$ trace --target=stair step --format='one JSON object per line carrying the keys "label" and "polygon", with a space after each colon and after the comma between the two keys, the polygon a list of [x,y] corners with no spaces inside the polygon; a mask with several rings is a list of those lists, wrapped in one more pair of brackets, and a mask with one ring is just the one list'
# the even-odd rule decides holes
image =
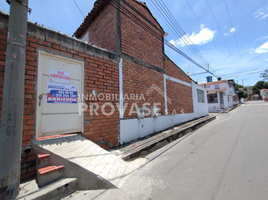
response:
{"label": "stair step", "polygon": [[41,160],[39,159],[44,159],[50,157],[50,154],[38,154],[38,159]]}
{"label": "stair step", "polygon": [[45,186],[53,182],[58,179],[62,178],[64,174],[64,170],[63,172],[64,166],[47,166],[39,169],[38,168],[37,178],[38,186],[41,187]]}
{"label": "stair step", "polygon": [[16,200],[30,200],[34,199],[43,200],[57,200],[67,196],[75,192],[77,188],[78,183],[78,179],[76,178],[62,178],[44,187],[42,187],[38,190],[34,191],[31,191],[32,188],[24,188],[28,190],[23,194],[20,194]]}
{"label": "stair step", "polygon": [[50,161],[50,154],[38,154],[37,159],[36,157],[36,162],[38,166],[38,169],[44,168],[45,167],[51,165],[49,161]]}
{"label": "stair step", "polygon": [[64,168],[64,166],[49,166],[45,167],[39,169],[39,174],[42,175],[49,173],[54,171],[59,170]]}

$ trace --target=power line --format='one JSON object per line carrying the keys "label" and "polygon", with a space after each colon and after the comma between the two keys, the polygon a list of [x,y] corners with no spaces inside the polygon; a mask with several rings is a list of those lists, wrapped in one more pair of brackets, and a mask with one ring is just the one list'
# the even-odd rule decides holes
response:
{"label": "power line", "polygon": [[73,1],[80,12],[84,18],[85,18],[85,17],[78,5],[75,1],[76,0],[73,0]]}
{"label": "power line", "polygon": [[[203,56],[196,47],[188,36],[183,30],[169,10],[162,0],[159,0],[163,3],[161,4],[158,0],[154,1],[156,2],[160,8],[171,22],[171,25],[170,23],[166,18],[163,13],[159,10],[157,6],[154,4],[155,6],[159,11],[165,18],[168,23],[172,26],[173,24],[173,31],[174,29],[179,30],[179,31],[182,36],[179,36],[181,41],[181,43],[183,39],[184,44],[190,48],[195,56],[197,57],[200,62],[201,59],[201,63],[206,66],[206,67],[210,72],[209,68],[216,70],[216,69],[207,62]],[[213,41],[212,41],[215,47],[219,52],[229,67],[231,67],[230,66],[224,58],[216,46]],[[202,24],[201,21],[200,24]],[[177,31],[174,32],[177,33]],[[151,0],[152,1],[153,3],[153,0]],[[197,19],[200,21],[198,18]]]}
{"label": "power line", "polygon": [[178,29],[181,35],[178,37],[181,37],[181,40],[183,40],[184,44],[189,48],[198,59],[204,65],[208,66],[208,63],[201,54],[193,43],[188,36],[183,30],[173,16],[162,0],[161,1],[156,0],[156,2],[160,8],[168,18],[171,22],[177,31]]}
{"label": "power line", "polygon": [[[148,2],[150,5],[161,18],[166,25],[171,29],[175,29],[174,28],[171,24],[166,22],[166,18],[165,20],[164,18],[161,14],[159,10],[153,6],[153,5],[149,0]],[[189,62],[189,67],[191,63],[192,62]],[[178,34],[175,30],[174,33],[175,31],[175,35],[177,33]],[[188,49],[190,53],[191,53],[190,49]],[[181,37],[180,35],[179,38]],[[182,39],[184,39],[183,37]]]}
{"label": "power line", "polygon": [[240,76],[251,74],[258,73],[262,71],[264,71],[262,70],[267,68],[263,68],[261,69],[256,69],[245,72],[233,74],[228,74],[223,76],[223,77],[227,77]]}
{"label": "power line", "polygon": [[[234,34],[234,36],[238,50],[239,50],[240,57],[243,64],[244,65],[243,59],[242,58],[240,49],[238,43],[235,31]],[[224,0],[228,15],[230,22],[232,27],[234,27],[231,19],[229,10],[227,5],[226,0]]]}
{"label": "power line", "polygon": [[[133,14],[127,9],[121,6],[118,2],[106,0],[107,2],[120,12],[125,15],[129,18],[135,23],[139,25],[141,27],[146,30],[151,34],[157,39],[163,42],[163,38],[161,33],[161,35],[156,33],[155,30],[154,30],[147,25],[136,16]],[[211,74],[217,78],[221,78],[206,69],[191,58],[184,53],[178,49],[168,41],[165,39],[164,38],[164,43],[169,47],[181,55],[185,58],[201,68]]]}
{"label": "power line", "polygon": [[[188,1],[189,0],[185,0],[188,5],[192,11],[198,21],[199,21],[200,25],[202,25],[202,24],[197,15],[196,14]],[[217,47],[213,40],[212,41],[212,42],[214,46],[217,50],[223,59],[226,63],[228,66],[229,64],[229,68],[230,67],[229,63],[228,63],[220,51]]]}
{"label": "power line", "polygon": [[[102,43],[102,39],[101,41],[100,39],[92,28],[90,26],[91,31],[92,29],[93,34],[94,34],[101,44],[101,46],[102,44],[104,49],[105,45]],[[78,5],[75,0],[73,0],[73,1],[80,12],[83,17],[84,19],[85,17]]]}
{"label": "power line", "polygon": [[211,13],[211,15],[212,15],[215,22],[219,30],[223,40],[224,40],[226,46],[229,52],[232,57],[232,58],[236,64],[238,66],[234,58],[232,53],[231,52],[229,47],[225,39],[224,38],[224,37],[221,30],[215,17],[209,4],[207,0],[206,1],[206,3]]}
{"label": "power line", "polygon": [[199,73],[188,75],[191,76],[199,75],[204,74],[208,72],[201,72]]}
{"label": "power line", "polygon": [[[171,21],[169,16],[166,16],[170,19],[168,20],[165,15],[167,13],[163,14],[162,11],[163,11],[161,8],[161,10],[157,7],[153,1],[151,2],[153,3],[155,7],[161,15],[160,14],[161,18],[163,16],[168,24],[171,28],[172,29],[174,30],[175,34],[177,34],[177,35],[180,39],[182,37],[183,42],[186,44],[189,43],[185,40],[187,39],[183,37],[184,35],[185,34],[180,32],[178,33],[178,31],[174,26],[173,22],[169,22]],[[188,47],[189,52],[193,54],[193,57],[194,55],[197,59],[198,60],[201,62],[203,61],[201,60],[200,59],[198,55],[196,55],[196,53],[189,47],[191,46],[186,45],[187,49]],[[158,5],[158,2],[157,3]]]}

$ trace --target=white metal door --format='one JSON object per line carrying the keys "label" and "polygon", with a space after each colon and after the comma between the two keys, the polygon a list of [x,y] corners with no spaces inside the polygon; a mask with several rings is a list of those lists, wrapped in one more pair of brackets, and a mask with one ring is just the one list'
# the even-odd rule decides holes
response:
{"label": "white metal door", "polygon": [[220,105],[221,109],[224,109],[224,97],[222,92],[219,92],[220,96]]}
{"label": "white metal door", "polygon": [[[83,132],[83,115],[79,115],[79,107],[78,107],[83,100],[78,96],[83,93],[84,79],[84,67],[83,62],[81,62],[63,57],[43,52],[39,52],[37,86],[37,93],[36,100],[37,98],[36,132],[37,137],[79,132]],[[54,72],[68,74],[69,78],[63,75],[55,79],[51,78]],[[67,82],[66,79],[70,79]]]}

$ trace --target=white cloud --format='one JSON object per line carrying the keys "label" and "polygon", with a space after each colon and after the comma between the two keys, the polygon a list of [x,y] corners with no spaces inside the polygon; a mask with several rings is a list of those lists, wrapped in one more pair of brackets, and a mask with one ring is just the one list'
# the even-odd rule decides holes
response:
{"label": "white cloud", "polygon": [[229,32],[225,32],[224,35],[225,37],[231,35],[231,33],[233,33],[237,30],[234,28],[235,27],[231,28]]}
{"label": "white cloud", "polygon": [[176,46],[176,43],[173,39],[170,41],[169,42],[175,46]]}
{"label": "white cloud", "polygon": [[[216,31],[213,31],[208,28],[205,28],[204,25],[201,25],[201,30],[197,33],[193,32],[190,36],[187,34],[190,39],[191,40],[193,44],[198,45],[202,45],[207,43],[213,40],[213,39],[215,35]],[[175,46],[184,46],[186,45],[184,41],[187,39],[186,35],[184,35],[184,36],[176,41],[172,40],[169,42]]]}
{"label": "white cloud", "polygon": [[233,33],[237,30],[234,28],[235,27],[231,28],[230,33]]}
{"label": "white cloud", "polygon": [[254,17],[255,19],[258,18],[260,20],[264,19],[268,17],[268,5],[265,6],[257,11],[257,12],[254,13]]}
{"label": "white cloud", "polygon": [[255,53],[261,54],[264,53],[268,53],[268,41],[266,42],[255,50]]}
{"label": "white cloud", "polygon": [[260,37],[255,41],[260,41],[268,39],[268,36],[263,36],[265,37]]}

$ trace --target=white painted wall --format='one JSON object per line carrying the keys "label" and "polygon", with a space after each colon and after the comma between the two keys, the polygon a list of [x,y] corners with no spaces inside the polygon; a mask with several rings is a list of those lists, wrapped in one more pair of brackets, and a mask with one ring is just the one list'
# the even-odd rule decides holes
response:
{"label": "white painted wall", "polygon": [[[219,92],[217,92],[218,98],[218,103],[216,103],[208,104],[208,108],[209,112],[219,112],[227,109],[234,106],[235,104],[235,102],[233,100],[233,96],[237,95],[236,94],[233,86],[229,87],[229,85],[228,81],[220,83],[219,84],[219,90],[220,89],[226,89],[223,96],[224,104],[224,109],[221,109],[220,104],[220,96]],[[205,88],[208,90],[206,91],[211,91],[215,90],[215,85],[217,85],[218,83],[214,83],[216,84],[210,85],[210,88]],[[228,95],[229,97],[229,103],[228,100]]]}
{"label": "white painted wall", "polygon": [[[208,106],[207,93],[206,89],[198,85],[192,81],[192,94],[194,110],[194,117],[197,118],[204,116],[207,116],[208,114]],[[205,99],[205,103],[199,103],[198,100],[197,89],[204,91]]]}
{"label": "white painted wall", "polygon": [[[122,144],[153,134],[183,123],[189,121],[193,120],[200,117],[207,116],[208,114],[207,94],[206,89],[192,82],[191,84],[185,84],[192,88],[193,104],[194,109],[194,113],[174,115],[159,116],[155,118],[133,119],[120,119],[120,143]],[[199,103],[197,96],[197,89],[203,90],[205,97],[205,103]],[[173,81],[175,78],[170,78],[164,74],[164,81],[166,81],[166,78]],[[175,80],[176,82],[180,82],[180,80]]]}
{"label": "white painted wall", "polygon": [[208,104],[208,111],[211,112],[219,112],[223,110],[221,109],[220,108],[220,103],[219,102],[217,103],[212,103]]}

